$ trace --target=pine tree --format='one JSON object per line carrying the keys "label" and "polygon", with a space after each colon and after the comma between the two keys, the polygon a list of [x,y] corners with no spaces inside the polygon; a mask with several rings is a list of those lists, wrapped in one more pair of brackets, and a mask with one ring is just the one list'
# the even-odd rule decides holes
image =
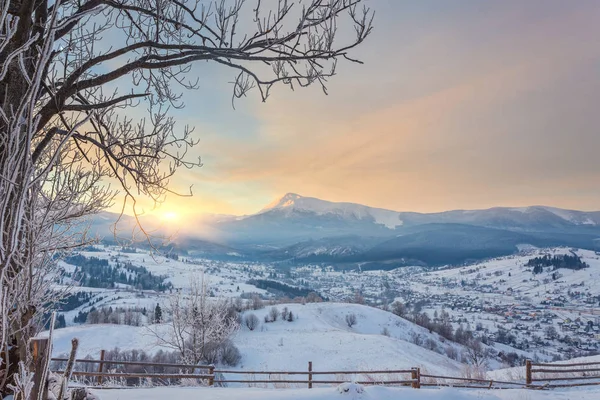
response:
{"label": "pine tree", "polygon": [[155,316],[154,314],[155,323],[161,323],[162,321],[162,310],[158,302],[155,308]]}

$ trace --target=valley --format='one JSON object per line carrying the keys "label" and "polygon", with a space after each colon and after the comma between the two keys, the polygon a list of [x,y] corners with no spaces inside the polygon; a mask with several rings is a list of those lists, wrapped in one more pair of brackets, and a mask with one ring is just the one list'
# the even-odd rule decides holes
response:
{"label": "valley", "polygon": [[[474,362],[484,371],[523,365],[524,360],[553,361],[597,354],[600,316],[600,257],[593,251],[569,248],[527,249],[516,255],[498,258],[466,266],[433,269],[417,266],[385,270],[348,270],[321,263],[287,267],[259,262],[232,262],[172,255],[166,257],[138,249],[123,252],[121,247],[97,246],[70,261],[106,260],[109,266],[122,269],[132,283],[141,272],[165,279],[159,289],[149,290],[136,285],[98,283],[99,288],[87,287],[63,277],[58,287],[79,294],[79,301],[69,302],[70,306],[58,314],[64,318],[66,327],[55,331],[54,355],[68,352],[72,336],[81,338],[80,356],[97,356],[100,350],[140,351],[149,354],[173,350],[157,342],[150,331],[163,329],[155,316],[157,304],[167,318],[169,297],[189,289],[190,277],[203,276],[209,284],[211,299],[225,298],[240,311],[241,328],[231,339],[241,355],[237,368],[256,370],[302,368],[311,360],[322,369],[368,369],[421,366],[424,370],[457,375]],[[548,267],[535,274],[528,264],[533,258],[576,255],[587,267],[576,270]],[[272,307],[291,310],[295,317],[293,322],[280,321],[268,323],[266,319]],[[247,314],[258,315],[259,326],[250,332],[243,322]],[[347,326],[343,316],[354,313],[358,321],[355,326]],[[479,354],[475,360],[470,355],[473,343],[479,343]],[[74,271],[82,267],[61,262],[64,271]]]}

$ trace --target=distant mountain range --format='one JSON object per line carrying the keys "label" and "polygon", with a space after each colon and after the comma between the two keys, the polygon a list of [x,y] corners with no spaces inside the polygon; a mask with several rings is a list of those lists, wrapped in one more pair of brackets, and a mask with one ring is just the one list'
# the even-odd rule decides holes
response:
{"label": "distant mountain range", "polygon": [[[206,217],[189,223],[184,234],[179,234],[173,245],[178,250],[214,257],[229,257],[277,262],[323,262],[367,268],[390,268],[410,264],[433,265],[460,263],[515,253],[521,248],[565,245],[595,250],[600,248],[600,212],[587,212],[540,206],[517,208],[498,207],[484,210],[459,210],[436,213],[399,212],[350,203],[337,203],[289,193],[254,214],[245,216],[232,216],[222,215]],[[95,227],[100,232],[107,231],[106,222],[112,219],[110,214],[104,213],[96,220]],[[166,232],[168,227],[158,225],[153,221],[147,219],[141,222],[152,226],[157,233]],[[135,225],[126,217],[122,223],[129,227]]]}

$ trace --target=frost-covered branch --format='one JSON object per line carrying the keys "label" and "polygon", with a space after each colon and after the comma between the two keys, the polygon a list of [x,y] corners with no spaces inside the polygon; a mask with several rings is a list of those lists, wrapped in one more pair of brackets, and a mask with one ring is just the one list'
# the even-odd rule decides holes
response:
{"label": "frost-covered branch", "polygon": [[[211,62],[233,72],[232,98],[241,98],[255,88],[263,101],[268,98],[271,88],[278,83],[293,88],[317,84],[325,91],[328,79],[335,75],[340,61],[358,62],[350,53],[371,34],[373,13],[363,6],[364,0],[5,0],[0,3],[0,346],[10,367],[0,372],[0,392],[4,392],[11,377],[18,377],[18,364],[27,357],[27,339],[35,332],[33,321],[53,300],[52,275],[56,259],[63,252],[89,242],[85,218],[111,205],[118,189],[123,191],[126,205],[137,219],[141,213],[136,201],[144,196],[159,204],[171,190],[168,184],[178,169],[199,167],[200,160],[189,157],[189,149],[197,143],[192,127],[179,128],[169,111],[182,106],[181,91],[197,87],[197,77],[191,75],[192,64]],[[144,116],[129,112],[134,107],[145,110]],[[209,316],[199,315],[195,323]],[[185,337],[187,330],[174,334]],[[107,184],[116,181],[116,190]],[[226,332],[209,332],[217,336]]]}

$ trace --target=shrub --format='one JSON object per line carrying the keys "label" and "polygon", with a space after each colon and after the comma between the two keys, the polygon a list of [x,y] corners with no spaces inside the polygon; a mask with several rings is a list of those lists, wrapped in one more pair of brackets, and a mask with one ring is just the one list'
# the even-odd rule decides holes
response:
{"label": "shrub", "polygon": [[427,338],[425,342],[425,348],[426,348],[433,351],[434,350],[435,350],[437,346],[436,342],[432,339],[431,338]]}
{"label": "shrub", "polygon": [[248,328],[251,332],[252,331],[257,328],[259,324],[259,320],[257,316],[251,313],[245,316],[245,324]]}
{"label": "shrub", "polygon": [[446,356],[454,360],[458,360],[459,359],[459,355],[457,350],[456,348],[452,346],[448,346],[446,349]]}
{"label": "shrub", "polygon": [[352,313],[346,315],[345,320],[348,326],[348,327],[352,328],[357,323],[357,319],[356,314]]}
{"label": "shrub", "polygon": [[230,340],[226,340],[222,345],[221,360],[222,363],[229,366],[236,366],[241,360],[241,354],[239,350]]}
{"label": "shrub", "polygon": [[214,364],[218,363],[221,351],[221,345],[214,342],[210,342],[205,345],[203,349],[203,358],[206,363],[210,364]]}

